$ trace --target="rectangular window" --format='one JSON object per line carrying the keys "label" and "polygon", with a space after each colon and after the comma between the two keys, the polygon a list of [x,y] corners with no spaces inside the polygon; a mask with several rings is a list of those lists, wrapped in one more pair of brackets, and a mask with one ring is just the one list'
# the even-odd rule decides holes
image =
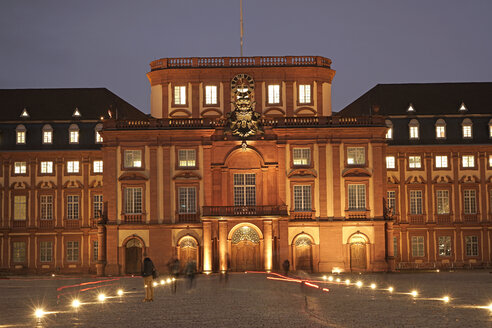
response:
{"label": "rectangular window", "polygon": [[348,147],[347,150],[347,164],[350,165],[365,165],[365,148],[363,147]]}
{"label": "rectangular window", "polygon": [[93,162],[93,172],[96,173],[103,173],[103,161],[101,160],[96,160],[94,161]]}
{"label": "rectangular window", "polygon": [[79,141],[79,131],[70,131],[70,138],[69,142],[72,143],[78,143]]}
{"label": "rectangular window", "polygon": [[421,156],[409,156],[409,168],[421,168]]}
{"label": "rectangular window", "polygon": [[417,215],[423,214],[422,199],[422,191],[420,190],[411,190],[410,193],[410,214]]}
{"label": "rectangular window", "polygon": [[13,242],[12,245],[12,259],[14,263],[24,263],[26,260],[26,243],[24,242]]}
{"label": "rectangular window", "polygon": [[393,237],[393,243],[394,257],[397,257],[398,255],[398,241],[397,237]]}
{"label": "rectangular window", "polygon": [[52,143],[52,139],[53,133],[52,131],[43,131],[43,144],[50,144]]}
{"label": "rectangular window", "polygon": [[463,138],[472,138],[472,126],[470,125],[463,125]]}
{"label": "rectangular window", "polygon": [[389,169],[395,169],[396,167],[396,165],[395,156],[386,156],[386,168]]}
{"label": "rectangular window", "polygon": [[217,86],[205,86],[205,104],[210,105],[214,105],[218,103],[217,100]]}
{"label": "rectangular window", "polygon": [[451,256],[451,236],[439,236],[438,242],[439,252],[439,256]]}
{"label": "rectangular window", "polygon": [[489,155],[489,167],[492,168],[492,155]]}
{"label": "rectangular window", "polygon": [[311,153],[311,149],[309,148],[293,148],[293,165],[298,166],[306,166],[311,164],[311,157],[310,159]]}
{"label": "rectangular window", "polygon": [[40,242],[40,262],[50,262],[52,261],[53,249],[53,243],[50,241],[44,241]]}
{"label": "rectangular window", "polygon": [[95,131],[95,142],[97,143],[101,143],[103,142],[103,138],[100,132],[99,131]]}
{"label": "rectangular window", "polygon": [[445,154],[444,156],[435,156],[435,167],[438,168],[447,168],[448,166],[448,158]]}
{"label": "rectangular window", "polygon": [[280,102],[280,85],[268,85],[268,103],[271,104],[279,104]]}
{"label": "rectangular window", "polygon": [[26,220],[27,208],[27,196],[23,195],[19,195],[21,196],[14,196],[14,220],[19,221],[21,221]]}
{"label": "rectangular window", "polygon": [[412,236],[412,256],[415,257],[423,257],[424,255],[424,237],[422,236]]}
{"label": "rectangular window", "polygon": [[178,159],[179,167],[196,167],[196,150],[194,149],[180,149],[178,152]]}
{"label": "rectangular window", "polygon": [[409,130],[410,134],[410,139],[418,139],[419,137],[419,127],[417,126],[410,126]]}
{"label": "rectangular window", "polygon": [[93,242],[93,261],[98,261],[98,241],[96,240],[94,241]]}
{"label": "rectangular window", "polygon": [[463,191],[464,201],[464,214],[475,214],[477,213],[476,200],[476,190],[472,189],[467,189]]}
{"label": "rectangular window", "polygon": [[445,132],[445,126],[436,126],[436,138],[438,139],[442,139],[446,137]]}
{"label": "rectangular window", "polygon": [[103,195],[101,194],[96,194],[98,195],[93,195],[93,218],[100,218],[102,217],[103,207]]}
{"label": "rectangular window", "polygon": [[295,186],[294,187],[294,211],[307,212],[308,212],[312,211],[311,196],[311,186],[309,185],[297,185]]}
{"label": "rectangular window", "polygon": [[478,237],[479,236],[467,236],[465,237],[466,247],[466,256],[479,256]]}
{"label": "rectangular window", "polygon": [[67,173],[79,173],[79,161],[67,161]]}
{"label": "rectangular window", "polygon": [[474,168],[475,166],[475,159],[473,155],[466,155],[462,156],[462,167],[465,168]]}
{"label": "rectangular window", "polygon": [[395,213],[396,209],[396,192],[394,191],[387,191],[387,203],[388,209],[392,209],[393,213]]}
{"label": "rectangular window", "polygon": [[17,174],[26,174],[27,172],[27,163],[25,162],[14,162],[14,173]]}
{"label": "rectangular window", "polygon": [[53,196],[51,195],[41,195],[40,198],[40,211],[41,209],[40,218],[42,220],[49,220],[53,219]]}
{"label": "rectangular window", "polygon": [[42,161],[40,164],[40,170],[42,174],[49,174],[53,173],[53,162],[51,161]]}
{"label": "rectangular window", "polygon": [[174,104],[177,105],[186,105],[186,86],[175,86],[174,89]]}
{"label": "rectangular window", "polygon": [[141,214],[142,212],[142,188],[138,187],[132,187],[130,188],[126,188],[125,191],[125,213],[128,214]]}
{"label": "rectangular window", "polygon": [[77,241],[68,241],[67,243],[66,256],[67,262],[78,262],[79,258],[79,242]]}
{"label": "rectangular window", "polygon": [[449,199],[449,191],[447,190],[436,190],[436,198],[437,214],[449,214],[450,212]]}
{"label": "rectangular window", "polygon": [[196,188],[194,187],[180,187],[179,189],[178,187],[179,199],[179,213],[182,214],[192,214],[196,213]]}
{"label": "rectangular window", "polygon": [[387,138],[385,139],[393,139],[393,128],[391,127],[389,128],[388,128],[387,132],[385,137]]}
{"label": "rectangular window", "polygon": [[125,150],[124,153],[124,167],[129,168],[138,168],[142,167],[142,154],[141,150]]}
{"label": "rectangular window", "polygon": [[75,220],[79,219],[79,196],[77,195],[67,195],[67,219]]}
{"label": "rectangular window", "polygon": [[256,206],[256,179],[255,174],[234,174],[234,206]]}
{"label": "rectangular window", "polygon": [[363,184],[351,184],[349,185],[348,186],[348,206],[349,210],[361,211],[365,211],[366,209],[366,192],[365,187],[367,187]]}
{"label": "rectangular window", "polygon": [[300,84],[299,87],[299,103],[302,104],[306,104],[311,103],[311,85],[307,84]]}
{"label": "rectangular window", "polygon": [[16,134],[16,143],[19,144],[25,144],[26,142],[26,132],[24,131],[17,131]]}

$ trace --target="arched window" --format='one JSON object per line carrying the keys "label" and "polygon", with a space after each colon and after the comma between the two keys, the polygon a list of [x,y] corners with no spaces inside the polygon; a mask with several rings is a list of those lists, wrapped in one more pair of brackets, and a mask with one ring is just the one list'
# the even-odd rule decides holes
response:
{"label": "arched window", "polygon": [[465,118],[462,122],[462,131],[463,139],[470,139],[473,137],[472,128],[473,124],[471,120],[469,118]]}
{"label": "arched window", "polygon": [[412,139],[419,139],[419,123],[416,119],[412,119],[409,123],[409,138]]}
{"label": "arched window", "polygon": [[42,143],[45,144],[52,144],[53,140],[53,129],[51,125],[49,124],[45,124],[42,129]]}
{"label": "arched window", "polygon": [[96,125],[94,131],[95,129],[95,142],[97,143],[101,143],[103,142],[103,138],[100,132],[102,131],[103,125],[104,124],[100,123]]}
{"label": "arched window", "polygon": [[26,127],[23,125],[21,124],[16,127],[16,144],[25,144],[26,142]]}
{"label": "arched window", "polygon": [[234,245],[242,241],[249,241],[255,243],[259,243],[260,239],[260,238],[257,232],[252,228],[248,226],[243,226],[235,230],[232,236],[231,241]]}
{"label": "arched window", "polygon": [[303,236],[299,236],[295,241],[295,246],[299,246],[297,247],[304,246],[310,246],[312,245],[312,241],[311,240],[308,236],[304,235]]}
{"label": "arched window", "polygon": [[438,119],[435,124],[436,132],[436,139],[445,139],[446,137],[446,124],[444,120],[442,119]]}
{"label": "arched window", "polygon": [[385,120],[385,123],[388,129],[386,135],[386,139],[391,140],[393,139],[393,125],[391,120]]}
{"label": "arched window", "polygon": [[71,124],[69,128],[69,143],[74,144],[78,144],[79,142],[79,129],[78,125],[74,124]]}

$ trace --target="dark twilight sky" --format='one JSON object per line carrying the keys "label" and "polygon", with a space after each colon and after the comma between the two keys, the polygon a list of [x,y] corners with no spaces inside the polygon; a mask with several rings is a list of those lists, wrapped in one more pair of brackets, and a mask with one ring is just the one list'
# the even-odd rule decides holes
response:
{"label": "dark twilight sky", "polygon": [[[333,110],[338,111],[378,83],[492,81],[492,0],[357,0],[243,0],[244,30],[244,55],[318,55],[330,58],[337,73],[333,82]],[[158,1],[142,0],[55,1],[41,0],[0,0],[0,88],[35,88],[106,87],[145,112],[150,113],[150,88],[146,75],[151,60],[166,57],[239,56],[239,0],[162,0]]]}

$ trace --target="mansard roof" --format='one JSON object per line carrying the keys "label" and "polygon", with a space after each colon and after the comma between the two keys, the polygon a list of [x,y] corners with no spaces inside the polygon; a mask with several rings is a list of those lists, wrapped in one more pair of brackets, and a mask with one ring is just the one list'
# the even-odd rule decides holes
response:
{"label": "mansard roof", "polygon": [[[340,111],[337,115],[357,116],[373,114],[371,108],[375,105],[380,107],[379,114],[384,115],[453,115],[462,114],[466,115],[475,114],[488,114],[492,113],[492,82],[468,82],[466,83],[421,83],[399,84],[378,84],[363,95]],[[413,112],[407,112],[410,104],[414,110]],[[459,111],[463,103],[467,110]]]}
{"label": "mansard roof", "polygon": [[[80,114],[76,119],[81,120],[97,120],[102,116],[107,117],[109,108],[114,116],[117,113],[119,118],[126,119],[144,119],[148,116],[112,92],[105,88],[63,88],[61,89],[0,89],[0,121],[73,121],[76,108]],[[28,115],[21,116],[25,109]]]}

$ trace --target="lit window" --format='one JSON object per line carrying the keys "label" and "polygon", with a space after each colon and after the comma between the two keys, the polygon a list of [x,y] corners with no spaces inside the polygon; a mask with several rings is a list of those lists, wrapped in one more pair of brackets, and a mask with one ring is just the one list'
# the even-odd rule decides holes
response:
{"label": "lit window", "polygon": [[312,210],[311,199],[311,186],[309,185],[297,185],[295,186],[294,187],[294,211],[301,212],[309,212]]}
{"label": "lit window", "polygon": [[251,174],[249,173],[245,174],[239,173],[241,174],[234,174],[233,180],[234,186],[234,206],[256,206],[256,178],[255,174]]}
{"label": "lit window", "polygon": [[53,196],[51,195],[41,195],[40,198],[40,219],[43,220],[49,220],[53,219]]}
{"label": "lit window", "polygon": [[79,219],[79,196],[77,195],[67,195],[67,219],[71,220],[75,220]]}
{"label": "lit window", "polygon": [[68,241],[67,243],[66,254],[66,258],[67,262],[78,262],[79,258],[79,242],[77,241]]}
{"label": "lit window", "polygon": [[365,163],[365,148],[363,147],[348,147],[347,150],[347,164],[350,165],[364,165]]}
{"label": "lit window", "polygon": [[436,199],[437,205],[436,203],[437,210],[437,214],[441,215],[450,213],[449,198],[449,191],[447,190],[436,190]]}
{"label": "lit window", "polygon": [[26,162],[14,162],[14,173],[17,174],[26,174],[27,172],[27,166]]}
{"label": "lit window", "polygon": [[489,155],[489,167],[492,167],[492,155]]}
{"label": "lit window", "polygon": [[415,257],[423,257],[424,255],[424,237],[422,236],[412,236],[412,256]]}
{"label": "lit window", "polygon": [[280,85],[268,85],[268,103],[271,104],[279,104],[280,102]]}
{"label": "lit window", "polygon": [[473,168],[475,165],[475,157],[472,155],[466,155],[462,156],[462,164],[463,168]]}
{"label": "lit window", "polygon": [[12,261],[15,263],[22,263],[26,261],[26,243],[24,242],[13,242],[12,245]]}
{"label": "lit window", "polygon": [[67,173],[79,173],[79,161],[67,161]]}
{"label": "lit window", "polygon": [[42,161],[40,164],[40,170],[42,174],[49,174],[53,173],[53,162],[51,161]]}
{"label": "lit window", "polygon": [[77,125],[76,124],[72,124],[69,128],[69,143],[74,144],[79,143],[79,129]]}
{"label": "lit window", "polygon": [[304,104],[305,104],[311,103],[311,85],[307,84],[303,84],[299,85],[299,103]]}
{"label": "lit window", "polygon": [[448,156],[444,155],[437,155],[439,156],[435,156],[435,167],[438,168],[447,168],[448,166]]}
{"label": "lit window", "polygon": [[489,122],[489,138],[492,138],[492,118]]}
{"label": "lit window", "polygon": [[421,168],[421,156],[409,156],[409,168]]}
{"label": "lit window", "polygon": [[472,122],[471,120],[467,118],[468,119],[464,119],[462,123],[462,130],[463,138],[468,138],[466,139],[472,138]]}
{"label": "lit window", "polygon": [[53,140],[53,130],[51,126],[52,125],[46,124],[43,127],[42,131],[43,137],[42,135],[42,140],[43,144],[52,144]]}
{"label": "lit window", "polygon": [[25,144],[26,142],[26,129],[24,125],[18,125],[16,128],[16,144]]}
{"label": "lit window", "polygon": [[439,236],[438,242],[439,250],[439,256],[451,256],[451,236]]}
{"label": "lit window", "polygon": [[101,160],[96,160],[94,161],[93,162],[93,172],[96,173],[103,173],[103,161]]}
{"label": "lit window", "polygon": [[393,125],[391,121],[389,120],[385,120],[386,127],[388,128],[387,132],[386,133],[386,139],[393,139]]}
{"label": "lit window", "polygon": [[465,237],[466,247],[466,256],[478,256],[479,254],[478,236],[467,236]]}
{"label": "lit window", "polygon": [[194,149],[180,149],[178,152],[178,159],[179,167],[195,167],[196,165],[196,150]]}
{"label": "lit window", "polygon": [[175,86],[174,89],[174,104],[177,105],[186,105],[186,86]]}
{"label": "lit window", "polygon": [[103,125],[100,123],[96,125],[95,130],[95,142],[97,143],[101,143],[103,142],[103,138],[101,134],[101,129],[102,131]]}
{"label": "lit window", "polygon": [[138,187],[134,187],[132,188],[126,188],[125,191],[125,213],[128,214],[141,214],[142,212],[142,188]]}
{"label": "lit window", "polygon": [[387,191],[387,205],[388,209],[391,209],[393,213],[395,212],[396,208],[396,193],[393,189],[392,191]]}
{"label": "lit window", "polygon": [[435,126],[436,128],[436,138],[438,139],[442,139],[446,138],[446,124],[444,120],[442,119],[438,119]]}
{"label": "lit window", "polygon": [[196,213],[196,188],[194,187],[180,187],[178,191],[179,193],[179,213],[182,214],[192,214]]}
{"label": "lit window", "polygon": [[311,161],[310,156],[311,149],[309,148],[293,148],[293,165],[298,166],[305,166],[310,165]]}
{"label": "lit window", "polygon": [[17,221],[25,221],[27,217],[27,196],[23,195],[18,195],[14,196],[14,220]]}
{"label": "lit window", "polygon": [[124,153],[124,166],[127,168],[138,168],[142,167],[142,154],[141,150],[125,150]]}
{"label": "lit window", "polygon": [[389,169],[395,169],[396,165],[395,160],[395,156],[386,156],[386,168]]}
{"label": "lit window", "polygon": [[205,86],[205,104],[210,105],[214,105],[218,103],[217,100],[217,86]]}
{"label": "lit window", "polygon": [[100,218],[102,217],[103,205],[103,195],[101,194],[96,194],[98,195],[93,195],[93,218]]}
{"label": "lit window", "polygon": [[349,210],[356,211],[365,211],[366,209],[366,192],[365,187],[367,187],[363,184],[351,184],[349,185],[348,186],[348,206]]}
{"label": "lit window", "polygon": [[411,190],[410,193],[410,214],[415,215],[419,215],[423,214],[422,199],[422,191],[420,190]]}
{"label": "lit window", "polygon": [[477,212],[476,199],[476,190],[472,189],[467,189],[463,191],[464,209],[464,214],[476,214]]}
{"label": "lit window", "polygon": [[40,262],[50,262],[52,261],[53,249],[53,243],[50,241],[44,241],[40,242]]}

